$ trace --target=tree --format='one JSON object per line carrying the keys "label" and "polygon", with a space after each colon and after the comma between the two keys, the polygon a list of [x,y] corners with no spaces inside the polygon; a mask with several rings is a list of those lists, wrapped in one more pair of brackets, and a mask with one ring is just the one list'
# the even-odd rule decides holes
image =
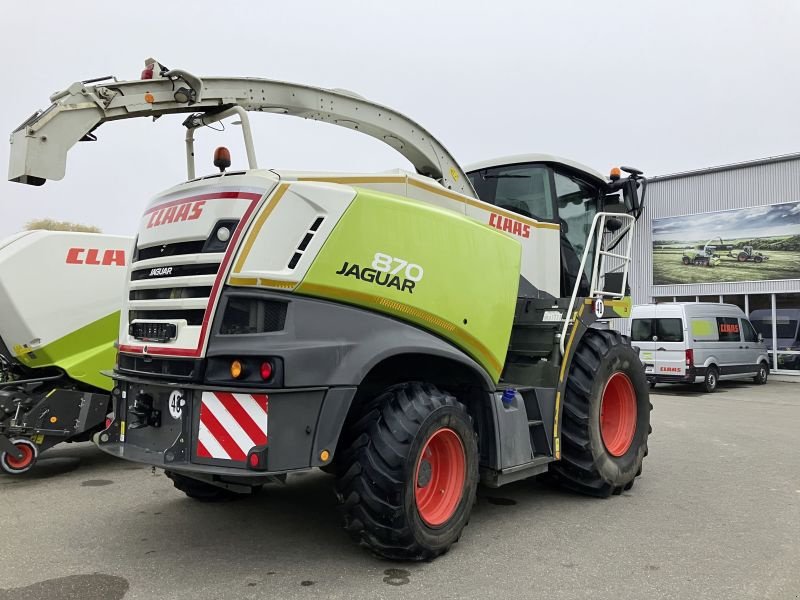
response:
{"label": "tree", "polygon": [[51,219],[36,219],[28,221],[25,227],[28,230],[71,231],[78,232],[101,233],[101,229],[92,225],[86,225],[64,221],[58,221]]}

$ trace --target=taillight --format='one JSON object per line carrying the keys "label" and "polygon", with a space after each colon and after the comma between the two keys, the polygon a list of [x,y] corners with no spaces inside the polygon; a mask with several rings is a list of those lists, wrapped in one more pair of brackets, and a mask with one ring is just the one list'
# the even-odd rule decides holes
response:
{"label": "taillight", "polygon": [[265,361],[261,363],[260,369],[260,373],[262,380],[266,381],[270,379],[273,373],[273,364],[269,361]]}
{"label": "taillight", "polygon": [[685,352],[685,363],[687,367],[692,367],[694,366],[694,362],[693,351],[692,349],[686,349]]}

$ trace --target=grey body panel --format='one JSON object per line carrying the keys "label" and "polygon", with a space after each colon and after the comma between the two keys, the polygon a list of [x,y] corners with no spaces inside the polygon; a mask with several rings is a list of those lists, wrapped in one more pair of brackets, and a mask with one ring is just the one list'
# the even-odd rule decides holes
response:
{"label": "grey body panel", "polygon": [[[180,472],[231,475],[239,477],[260,477],[323,465],[317,449],[327,449],[333,457],[336,440],[355,392],[355,388],[315,388],[266,390],[248,389],[246,393],[263,393],[269,396],[269,440],[266,471],[255,471],[247,469],[245,464],[213,458],[198,458],[196,451],[197,445],[201,394],[208,387],[187,385],[146,382],[118,376],[118,384],[124,393],[115,397],[115,420],[111,427],[95,438],[95,442],[103,450],[118,457]],[[144,392],[152,398],[152,408],[160,414],[157,425],[138,426],[140,421],[130,410],[136,395]],[[181,389],[187,402],[185,409],[179,418],[171,416],[167,404],[171,391]],[[124,441],[121,438],[120,424],[123,420],[127,424]],[[241,389],[215,389],[215,391],[242,393]]]}
{"label": "grey body panel", "polygon": [[[328,301],[279,292],[251,290],[244,291],[228,288],[224,293],[217,311],[207,352],[207,357],[237,355],[266,355],[282,357],[284,365],[284,386],[288,388],[311,385],[330,386],[358,386],[372,368],[386,358],[404,354],[427,354],[452,360],[466,366],[479,375],[487,390],[494,390],[494,382],[479,364],[448,342],[411,324],[360,308]],[[218,335],[228,299],[233,296],[247,296],[284,302],[288,303],[285,327],[283,331],[258,334],[236,335]]]}

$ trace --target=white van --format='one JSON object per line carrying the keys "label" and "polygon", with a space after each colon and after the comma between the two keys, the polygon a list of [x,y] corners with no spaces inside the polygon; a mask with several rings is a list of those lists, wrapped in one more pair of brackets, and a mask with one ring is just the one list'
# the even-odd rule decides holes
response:
{"label": "white van", "polygon": [[640,349],[640,354],[651,388],[657,383],[702,383],[707,392],[715,391],[719,380],[751,378],[758,384],[765,384],[769,373],[768,350],[762,339],[740,308],[731,304],[691,302],[638,305],[633,307],[631,337],[632,345]]}

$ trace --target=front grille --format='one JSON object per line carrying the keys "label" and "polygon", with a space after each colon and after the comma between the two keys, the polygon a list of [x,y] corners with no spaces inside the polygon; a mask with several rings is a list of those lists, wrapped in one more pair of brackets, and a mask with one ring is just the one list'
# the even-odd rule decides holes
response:
{"label": "front grille", "polygon": [[132,271],[131,276],[131,281],[138,281],[152,279],[163,279],[173,277],[180,277],[200,275],[212,275],[217,273],[220,264],[215,263],[213,264],[189,265],[163,266],[146,268]]}
{"label": "front grille", "polygon": [[133,261],[136,262],[156,258],[201,253],[207,240],[195,240],[197,241],[180,242],[176,243],[166,244],[137,249]]}
{"label": "front grille", "polygon": [[[185,321],[188,326],[201,326],[204,320],[205,312],[220,266],[220,258],[228,244],[209,244],[209,240],[215,237],[217,229],[223,225],[234,230],[239,221],[229,219],[219,221],[212,235],[207,239],[168,243],[137,249],[130,276],[128,325],[138,320],[145,321]],[[130,335],[137,338],[132,329]],[[203,262],[196,262],[198,258]]]}
{"label": "front grille", "polygon": [[196,286],[194,287],[182,287],[152,288],[133,290],[129,292],[129,300],[155,300],[172,299],[195,298],[206,298],[210,296],[212,286]]}
{"label": "front grille", "polygon": [[199,362],[191,359],[166,359],[120,354],[118,362],[118,370],[136,373],[145,373],[155,375],[159,375],[182,378],[192,378],[195,374],[195,369]]}
{"label": "front grille", "polygon": [[228,299],[220,331],[220,335],[232,335],[251,334],[275,332],[283,330],[286,318],[287,304],[283,302],[267,300],[246,296],[233,296]]}

